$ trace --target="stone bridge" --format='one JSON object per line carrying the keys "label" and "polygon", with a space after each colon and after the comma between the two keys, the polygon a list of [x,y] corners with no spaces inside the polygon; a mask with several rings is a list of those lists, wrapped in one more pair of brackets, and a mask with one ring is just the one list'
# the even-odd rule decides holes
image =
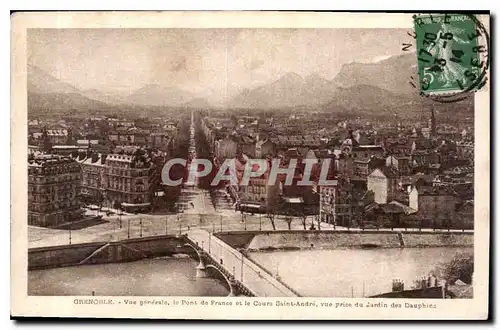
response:
{"label": "stone bridge", "polygon": [[185,233],[185,246],[188,246],[195,250],[198,256],[199,262],[197,268],[197,277],[201,277],[218,276],[224,279],[230,290],[229,296],[251,296],[274,297],[298,297],[299,294],[280,280],[278,276],[271,274],[257,265],[242,253],[227,244],[209,232],[201,230],[192,230]]}

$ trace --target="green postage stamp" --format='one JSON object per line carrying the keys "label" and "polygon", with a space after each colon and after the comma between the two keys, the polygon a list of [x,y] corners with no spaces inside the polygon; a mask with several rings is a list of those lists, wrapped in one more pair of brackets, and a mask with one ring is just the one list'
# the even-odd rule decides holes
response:
{"label": "green postage stamp", "polygon": [[485,82],[485,75],[488,64],[487,52],[488,52],[487,42],[482,42],[486,37],[482,26],[474,16],[463,14],[443,14],[435,15],[430,14],[414,16],[414,25],[416,38],[418,69],[419,80],[422,93],[428,95],[441,95],[461,93],[479,89]]}

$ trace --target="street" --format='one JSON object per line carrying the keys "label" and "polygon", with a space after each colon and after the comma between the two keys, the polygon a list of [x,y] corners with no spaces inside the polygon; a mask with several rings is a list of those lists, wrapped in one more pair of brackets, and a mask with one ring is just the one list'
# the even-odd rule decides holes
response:
{"label": "street", "polygon": [[[52,229],[30,226],[28,228],[29,248],[37,247],[70,244],[70,237],[72,244],[101,241],[115,241],[124,239],[159,235],[183,233],[190,229],[203,229],[210,232],[229,231],[260,231],[258,230],[269,231],[273,230],[271,223],[265,214],[259,215],[241,214],[233,211],[221,213],[216,212],[210,213],[201,213],[187,212],[179,214],[161,215],[140,214],[134,215],[127,215],[120,217],[116,215],[107,216],[102,211],[104,223],[86,228],[75,230]],[[277,215],[275,221],[276,230],[289,230],[284,216]],[[292,220],[291,230],[304,230],[301,219],[297,217]],[[321,230],[334,230],[333,225],[321,223]],[[306,227],[309,228],[314,217],[307,217]],[[345,227],[336,226],[335,230],[347,230]],[[361,228],[350,228],[349,230],[357,231]],[[431,229],[422,229],[422,231],[434,231]],[[390,228],[381,228],[381,230],[390,230]],[[409,230],[418,231],[417,227]],[[393,230],[404,230],[404,228],[395,229]],[[318,229],[317,223],[315,223],[316,229]],[[454,232],[462,230],[450,230]]]}

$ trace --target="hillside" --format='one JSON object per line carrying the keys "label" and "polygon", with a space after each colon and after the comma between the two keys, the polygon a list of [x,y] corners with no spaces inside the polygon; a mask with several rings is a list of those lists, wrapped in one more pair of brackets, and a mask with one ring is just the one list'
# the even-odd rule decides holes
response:
{"label": "hillside", "polygon": [[171,107],[181,106],[195,98],[190,93],[175,87],[167,87],[154,84],[149,84],[144,86],[125,99],[125,103],[147,106],[173,106]]}
{"label": "hillside", "polygon": [[372,63],[354,63],[344,64],[340,71],[334,79],[335,84],[344,88],[360,85],[371,85],[398,94],[414,94],[419,92],[410,84],[412,75],[417,82],[417,58],[415,53],[410,53],[390,57],[390,58],[383,61]]}

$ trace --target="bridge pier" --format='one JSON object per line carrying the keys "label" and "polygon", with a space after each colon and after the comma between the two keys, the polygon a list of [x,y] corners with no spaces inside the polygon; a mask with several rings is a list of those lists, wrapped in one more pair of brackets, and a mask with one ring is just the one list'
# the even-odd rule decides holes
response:
{"label": "bridge pier", "polygon": [[207,273],[205,265],[204,266],[203,262],[199,262],[201,263],[196,267],[196,277],[199,278],[205,278],[209,277],[208,273]]}
{"label": "bridge pier", "polygon": [[234,278],[234,277],[231,276],[229,279],[229,283],[230,291],[227,297],[233,297],[237,296],[236,293],[238,290],[236,282]]}
{"label": "bridge pier", "polygon": [[205,278],[209,277],[209,275],[207,271],[207,268],[205,264],[204,258],[204,254],[203,252],[199,252],[199,259],[200,259],[199,263],[196,267],[196,277],[199,278]]}
{"label": "bridge pier", "polygon": [[[205,278],[215,276],[223,278],[227,284],[229,290],[228,297],[245,296],[256,296],[246,285],[236,279],[234,266],[232,274],[228,269],[222,258],[223,253],[221,251],[221,257],[220,261],[216,259],[213,248],[211,253],[204,250],[203,241],[203,237],[200,238],[202,245],[197,244],[197,240],[189,235],[189,238],[186,234],[185,238],[186,240],[184,246],[189,246],[194,250],[199,258],[199,263],[196,267],[196,278]],[[239,263],[243,259],[238,259]],[[211,238],[215,240],[215,237]],[[224,248],[224,245],[220,246]]]}

